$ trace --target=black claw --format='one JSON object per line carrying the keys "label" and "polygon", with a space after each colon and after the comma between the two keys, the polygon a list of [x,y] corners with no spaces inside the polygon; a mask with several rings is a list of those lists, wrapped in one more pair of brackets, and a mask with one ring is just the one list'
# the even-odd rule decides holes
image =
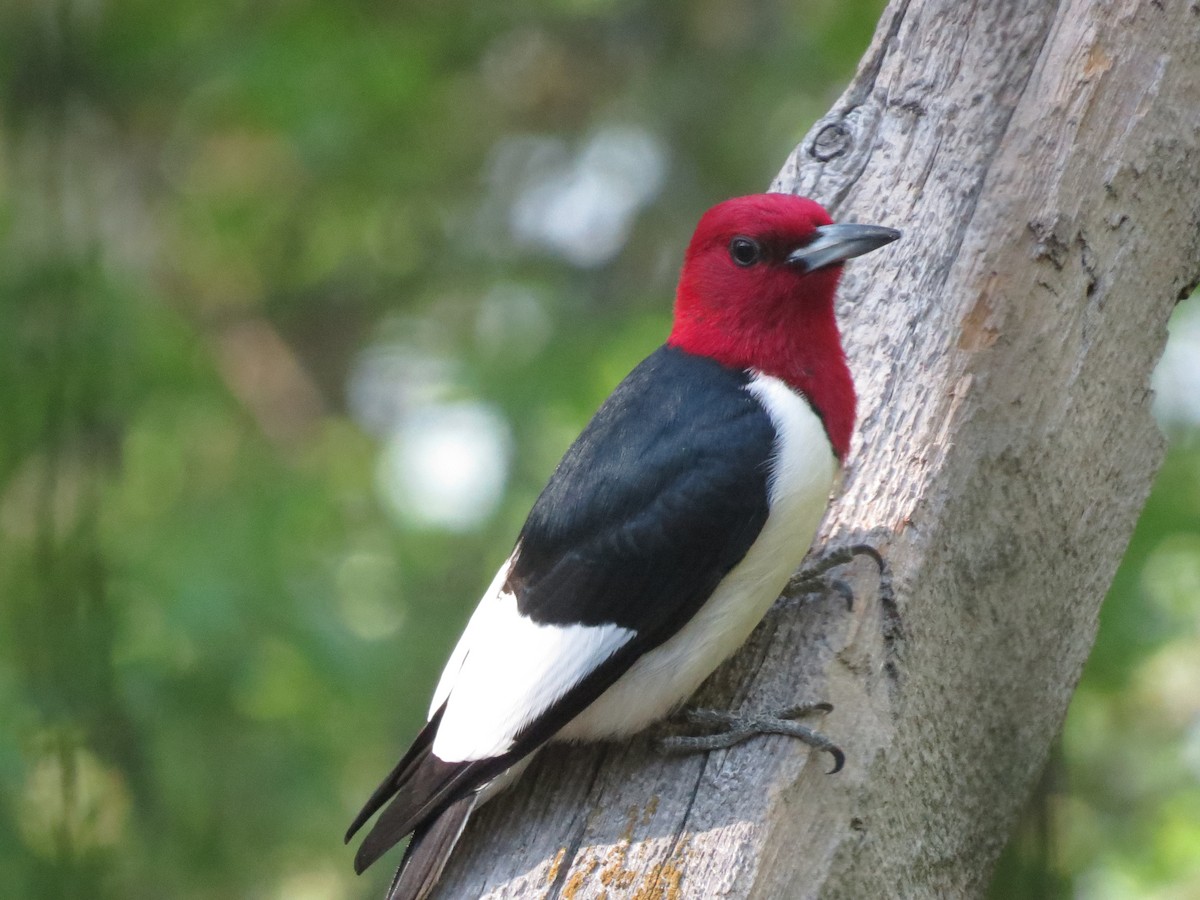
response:
{"label": "black claw", "polygon": [[837,580],[826,580],[825,575],[831,570],[851,562],[858,556],[863,555],[869,557],[879,569],[881,584],[881,593],[885,595],[885,599],[890,598],[891,593],[890,580],[891,576],[886,562],[879,551],[873,545],[863,543],[844,546],[829,552],[804,571],[797,573],[784,591],[791,597],[797,597],[832,589],[842,595],[846,600],[848,609],[853,609],[854,595],[844,582]]}
{"label": "black claw", "polygon": [[834,766],[827,774],[831,775],[836,774],[841,771],[844,766],[846,757],[839,747],[829,747],[828,752],[833,756],[834,762]]}

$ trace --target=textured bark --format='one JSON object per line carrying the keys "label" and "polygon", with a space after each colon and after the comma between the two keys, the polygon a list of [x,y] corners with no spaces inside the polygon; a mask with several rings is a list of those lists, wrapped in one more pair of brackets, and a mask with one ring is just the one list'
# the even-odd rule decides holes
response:
{"label": "textured bark", "polygon": [[906,232],[901,244],[851,263],[842,293],[843,326],[861,399],[859,430],[844,487],[821,530],[825,547],[869,539],[888,557],[895,576],[896,603],[883,603],[871,565],[849,566],[856,596],[852,609],[836,593],[778,603],[742,653],[703,688],[701,701],[760,709],[820,698],[837,708],[818,724],[848,752],[845,771],[828,777],[829,759],[785,737],[766,738],[708,755],[664,760],[638,740],[627,745],[551,749],[534,764],[520,786],[476,816],[444,877],[440,897],[656,898],[935,897],[979,895],[1060,726],[1096,630],[1097,613],[1162,457],[1162,441],[1151,417],[1149,380],[1173,305],[1200,275],[1200,3],[1153,2],[897,0],[888,7],[853,84],[789,159],[773,188],[814,196],[841,220],[893,224]]}

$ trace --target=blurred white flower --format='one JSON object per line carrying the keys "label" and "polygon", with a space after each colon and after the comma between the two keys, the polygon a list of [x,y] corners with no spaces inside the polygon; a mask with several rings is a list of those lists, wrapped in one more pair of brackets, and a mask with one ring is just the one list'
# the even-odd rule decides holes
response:
{"label": "blurred white flower", "polygon": [[597,131],[577,154],[571,154],[563,141],[526,135],[510,137],[499,143],[493,155],[492,182],[496,190],[511,197],[507,223],[516,242],[544,248],[581,267],[594,267],[611,259],[626,242],[636,214],[662,189],[667,169],[666,151],[660,139],[643,128],[624,125],[608,125]]}
{"label": "blurred white flower", "polygon": [[386,444],[377,468],[377,482],[384,500],[395,513],[412,523],[458,531],[472,530],[492,515],[502,498],[510,462],[512,439],[508,423],[493,405],[475,401],[422,405],[407,411]]}

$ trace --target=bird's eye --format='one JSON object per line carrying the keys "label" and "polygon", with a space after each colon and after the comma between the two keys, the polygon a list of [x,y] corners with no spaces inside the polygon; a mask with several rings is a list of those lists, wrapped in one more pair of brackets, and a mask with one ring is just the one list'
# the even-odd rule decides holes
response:
{"label": "bird's eye", "polygon": [[729,252],[732,259],[738,266],[747,267],[752,265],[759,261],[762,255],[762,250],[758,242],[748,237],[739,236],[732,239],[729,246]]}

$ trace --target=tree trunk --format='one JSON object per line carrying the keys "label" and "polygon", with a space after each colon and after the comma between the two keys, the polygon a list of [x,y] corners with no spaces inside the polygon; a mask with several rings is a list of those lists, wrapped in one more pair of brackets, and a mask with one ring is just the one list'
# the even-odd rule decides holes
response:
{"label": "tree trunk", "polygon": [[778,603],[743,651],[703,688],[700,701],[762,710],[827,699],[836,709],[816,724],[847,751],[845,770],[827,776],[830,760],[787,737],[760,738],[730,750],[682,758],[660,758],[644,742],[545,751],[516,789],[477,815],[443,878],[440,897],[663,898],[932,897],[979,895],[1058,731],[1095,633],[1097,614],[1161,459],[1163,443],[1151,417],[1149,378],[1165,342],[1167,316],[1200,275],[1200,2],[895,0],[888,8],[853,83],[790,158],[772,188],[813,196],[838,219],[900,226],[901,243],[849,264],[840,300],[846,341],[861,400],[859,430],[843,490],[828,514],[816,550],[869,540],[884,553],[894,574],[896,602],[884,602],[871,565],[847,567],[856,595],[851,609],[836,592]]}

